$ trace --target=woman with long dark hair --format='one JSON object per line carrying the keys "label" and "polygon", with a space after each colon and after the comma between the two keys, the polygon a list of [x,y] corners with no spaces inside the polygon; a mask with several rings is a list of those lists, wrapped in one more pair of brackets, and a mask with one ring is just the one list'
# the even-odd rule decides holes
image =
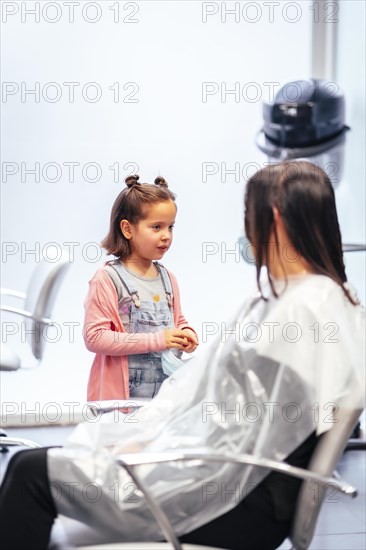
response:
{"label": "woman with long dark hair", "polygon": [[257,282],[260,289],[260,274],[262,267],[266,268],[268,278],[273,294],[278,296],[273,284],[273,278],[286,278],[287,274],[311,273],[327,276],[342,287],[344,293],[352,303],[356,303],[344,285],[347,280],[343,258],[341,236],[337,215],[333,188],[327,175],[320,167],[305,161],[290,161],[282,163],[269,165],[255,174],[248,182],[245,198],[245,227],[246,233],[255,251]]}

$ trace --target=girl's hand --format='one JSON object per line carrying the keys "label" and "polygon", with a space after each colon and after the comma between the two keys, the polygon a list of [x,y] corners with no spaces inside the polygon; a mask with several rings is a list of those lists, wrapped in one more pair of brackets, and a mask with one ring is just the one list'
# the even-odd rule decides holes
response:
{"label": "girl's hand", "polygon": [[187,336],[186,331],[174,328],[174,329],[164,329],[166,347],[167,349],[176,348],[181,350],[185,350],[188,343],[187,340]]}
{"label": "girl's hand", "polygon": [[189,329],[183,329],[182,331],[186,336],[186,343],[184,347],[182,348],[184,352],[191,353],[196,349],[199,343],[198,340],[197,336],[195,332]]}

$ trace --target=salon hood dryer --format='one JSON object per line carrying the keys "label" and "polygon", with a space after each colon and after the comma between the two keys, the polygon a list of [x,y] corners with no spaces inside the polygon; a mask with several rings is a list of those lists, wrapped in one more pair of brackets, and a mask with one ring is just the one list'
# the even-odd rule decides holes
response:
{"label": "salon hood dryer", "polygon": [[337,84],[317,79],[291,81],[282,86],[275,96],[273,102],[263,102],[263,126],[256,136],[256,143],[259,149],[267,155],[269,162],[279,162],[287,160],[303,159],[318,165],[328,173],[334,187],[340,182],[342,175],[345,138],[349,128],[345,123],[345,99]]}

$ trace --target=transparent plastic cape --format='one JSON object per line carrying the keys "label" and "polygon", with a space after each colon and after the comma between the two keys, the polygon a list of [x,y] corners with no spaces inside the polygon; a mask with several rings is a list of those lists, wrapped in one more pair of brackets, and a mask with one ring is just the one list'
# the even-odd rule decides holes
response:
{"label": "transparent plastic cape", "polygon": [[[133,452],[157,452],[170,450],[245,453],[282,460],[296,448],[315,430],[319,433],[331,427],[331,410],[341,402],[355,408],[360,407],[363,385],[360,366],[363,356],[364,316],[352,312],[338,292],[334,305],[338,311],[341,303],[345,309],[344,328],[347,332],[340,345],[334,345],[324,352],[324,346],[314,346],[312,329],[308,338],[303,334],[314,318],[296,307],[294,320],[288,319],[290,301],[282,307],[283,298],[266,302],[257,297],[246,304],[227,329],[209,348],[205,355],[190,361],[167,380],[156,398],[144,408],[127,415],[116,411],[103,415],[94,422],[85,422],[77,427],[64,448],[51,449],[48,453],[48,466],[52,492],[59,512],[90,525],[108,541],[155,541],[163,539],[163,534],[130,477],[115,461],[117,454]],[[178,535],[188,532],[224,513],[238,504],[268,473],[255,467],[207,463],[197,460],[189,462],[139,466],[137,472],[159,502],[171,521]],[[263,328],[281,328],[281,307],[288,322],[299,324],[304,337],[297,340],[291,332],[285,334],[297,350],[296,354],[284,345],[277,349],[270,332],[264,337]],[[318,376],[322,359],[333,367],[342,353],[348,355],[350,343],[359,364],[346,364],[328,379],[326,391],[321,390],[325,380]],[[294,293],[304,295],[306,288],[296,287]],[[283,361],[278,359],[278,349],[283,349]],[[346,403],[348,395],[352,395],[352,404]],[[258,341],[258,328],[263,331]]]}

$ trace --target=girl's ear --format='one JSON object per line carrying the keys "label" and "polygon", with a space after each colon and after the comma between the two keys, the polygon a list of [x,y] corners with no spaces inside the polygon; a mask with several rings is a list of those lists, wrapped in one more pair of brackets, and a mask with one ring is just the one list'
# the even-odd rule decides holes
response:
{"label": "girl's ear", "polygon": [[125,219],[122,219],[120,223],[120,228],[123,235],[128,240],[132,238],[131,225],[129,221]]}

